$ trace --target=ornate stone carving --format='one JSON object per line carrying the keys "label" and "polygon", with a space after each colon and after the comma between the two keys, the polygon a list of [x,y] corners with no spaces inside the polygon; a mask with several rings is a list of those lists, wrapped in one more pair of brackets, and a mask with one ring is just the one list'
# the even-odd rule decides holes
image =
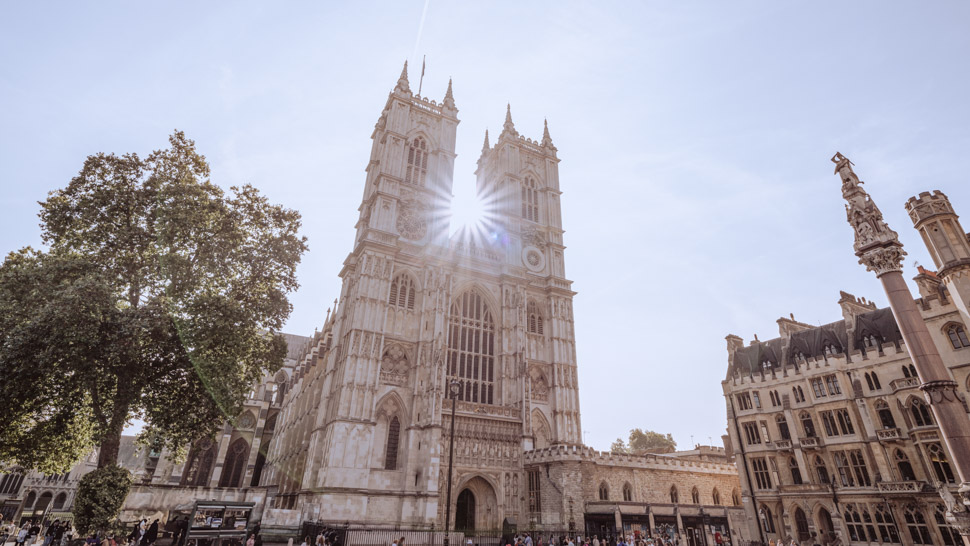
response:
{"label": "ornate stone carving", "polygon": [[542,231],[536,228],[532,227],[525,229],[522,234],[523,244],[534,246],[542,250],[544,250],[547,244],[546,237]]}
{"label": "ornate stone carving", "polygon": [[414,199],[408,199],[399,203],[396,227],[401,236],[410,240],[419,240],[425,237],[427,233],[427,207],[422,203]]}
{"label": "ornate stone carving", "polygon": [[251,411],[246,411],[239,419],[237,424],[237,428],[242,429],[252,429],[256,422],[256,420]]}
{"label": "ornate stone carving", "polygon": [[522,256],[523,263],[526,268],[533,272],[539,272],[543,270],[545,266],[545,258],[541,250],[535,246],[531,245],[523,247]]}
{"label": "ornate stone carving", "polygon": [[906,253],[898,239],[898,234],[890,228],[883,219],[881,212],[862,187],[863,183],[853,171],[851,161],[837,151],[831,160],[836,164],[835,173],[839,175],[842,181],[842,194],[847,203],[846,208],[847,220],[853,228],[855,236],[854,248],[861,264],[866,266],[867,270],[875,272],[879,276],[891,271],[901,271],[902,260]]}
{"label": "ornate stone carving", "polygon": [[531,378],[531,389],[532,397],[535,401],[539,401],[543,402],[548,400],[548,394],[549,390],[544,377],[540,376]]}
{"label": "ornate stone carving", "polygon": [[391,344],[385,350],[381,363],[380,378],[382,383],[401,386],[406,385],[410,368],[407,355],[403,347],[397,344]]}

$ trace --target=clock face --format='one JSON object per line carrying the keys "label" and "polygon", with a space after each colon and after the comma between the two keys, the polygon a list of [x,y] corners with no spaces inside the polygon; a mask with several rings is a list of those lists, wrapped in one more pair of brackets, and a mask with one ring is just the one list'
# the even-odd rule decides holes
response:
{"label": "clock face", "polygon": [[543,270],[545,266],[545,258],[542,252],[536,247],[532,245],[529,245],[523,248],[522,257],[523,263],[527,269],[533,272],[539,272]]}

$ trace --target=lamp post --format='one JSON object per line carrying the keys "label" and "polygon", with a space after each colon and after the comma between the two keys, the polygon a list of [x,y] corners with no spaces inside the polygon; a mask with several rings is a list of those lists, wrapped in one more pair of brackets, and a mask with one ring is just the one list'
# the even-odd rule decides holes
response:
{"label": "lamp post", "polygon": [[449,383],[449,390],[452,400],[452,405],[450,429],[449,454],[449,460],[447,484],[445,534],[443,541],[443,546],[449,546],[449,535],[451,528],[450,516],[451,512],[451,501],[454,443],[455,419],[457,401],[457,397],[460,387],[460,383],[454,379]]}

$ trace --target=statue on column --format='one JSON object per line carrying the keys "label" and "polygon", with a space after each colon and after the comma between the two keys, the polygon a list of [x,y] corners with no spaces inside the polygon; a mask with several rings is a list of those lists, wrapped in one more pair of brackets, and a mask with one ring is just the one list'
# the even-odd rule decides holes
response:
{"label": "statue on column", "polygon": [[880,210],[861,186],[863,183],[853,171],[851,161],[837,151],[830,161],[836,164],[835,171],[841,178],[843,196],[847,203],[846,207],[847,221],[853,227],[855,237],[854,248],[861,264],[866,266],[868,271],[873,271],[879,276],[890,271],[902,271],[902,260],[906,253],[898,239],[898,235],[884,220]]}

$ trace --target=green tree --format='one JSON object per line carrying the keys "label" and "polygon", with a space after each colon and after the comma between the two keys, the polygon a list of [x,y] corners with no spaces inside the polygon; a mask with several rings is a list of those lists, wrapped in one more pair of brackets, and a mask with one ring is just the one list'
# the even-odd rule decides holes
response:
{"label": "green tree", "polygon": [[670,433],[666,435],[649,430],[643,430],[637,428],[630,431],[629,440],[629,446],[630,452],[639,454],[650,453],[668,453],[676,450],[676,443]]}
{"label": "green tree", "polygon": [[116,465],[112,465],[97,469],[85,475],[80,482],[76,499],[72,507],[72,513],[74,517],[74,525],[82,535],[105,530],[120,510],[130,489],[132,482],[132,477],[126,469]]}
{"label": "green tree", "polygon": [[612,443],[610,447],[610,452],[615,453],[629,453],[629,450],[622,438],[617,438],[617,440]]}
{"label": "green tree", "polygon": [[[0,271],[0,459],[50,473],[63,472],[93,447],[100,447],[98,469],[116,465],[122,429],[135,418],[146,421],[143,437],[181,454],[189,442],[214,434],[223,419],[237,416],[246,393],[265,371],[279,368],[287,350],[280,330],[292,308],[286,296],[298,287],[294,271],[307,245],[298,233],[301,223],[299,213],[270,203],[250,185],[225,192],[209,180],[209,164],[181,131],[172,134],[169,147],[142,158],[134,154],[90,156],[66,188],[52,192],[41,205],[41,229],[47,252],[26,248],[6,256]],[[109,474],[108,483],[121,482]]]}

